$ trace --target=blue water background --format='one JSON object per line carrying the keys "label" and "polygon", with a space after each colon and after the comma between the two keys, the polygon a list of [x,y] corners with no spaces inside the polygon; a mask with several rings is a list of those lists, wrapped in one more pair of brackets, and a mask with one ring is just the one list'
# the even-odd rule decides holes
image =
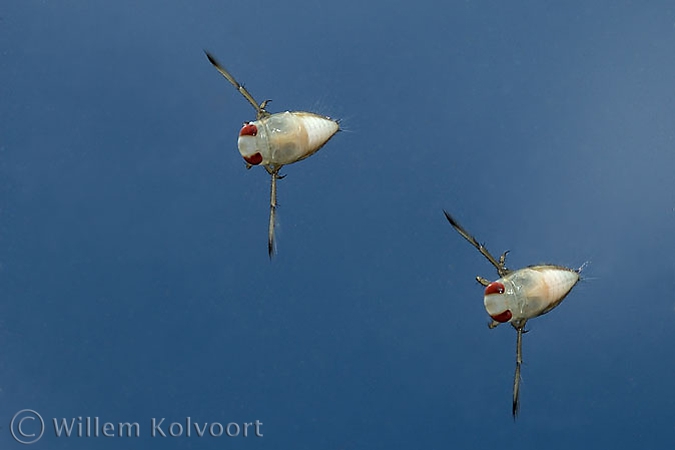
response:
{"label": "blue water background", "polygon": [[[235,448],[239,449],[672,448],[675,443],[675,114],[675,6],[670,2],[419,1],[147,2],[8,1],[0,7],[0,448],[23,448],[10,437],[10,421],[15,412],[30,407],[46,418],[100,417],[101,421],[141,423],[141,438],[57,438],[49,428],[34,449]],[[583,280],[556,311],[530,322],[524,345],[522,411],[515,424],[510,413],[516,333],[506,325],[489,331],[476,274],[496,279],[494,268],[444,221],[445,208],[496,254],[510,249],[509,267],[548,262],[577,268],[589,260]],[[285,168],[279,187],[278,256],[270,263],[266,249],[269,177],[260,167],[246,171],[235,144],[241,122],[254,119],[254,109],[210,66],[201,49],[210,50],[260,101],[271,98],[270,111],[309,110],[340,118],[344,130],[310,159]],[[149,437],[151,417],[181,422],[188,416],[198,422],[263,422],[263,438]]]}

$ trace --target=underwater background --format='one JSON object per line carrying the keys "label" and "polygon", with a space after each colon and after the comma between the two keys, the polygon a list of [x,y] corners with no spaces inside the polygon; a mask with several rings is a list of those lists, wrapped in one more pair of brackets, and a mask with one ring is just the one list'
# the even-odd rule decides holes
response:
{"label": "underwater background", "polygon": [[[406,1],[277,2],[25,1],[0,5],[0,448],[26,448],[15,440],[17,412],[30,408],[45,420],[44,434],[33,449],[161,449],[206,448],[268,449],[628,448],[671,449],[675,443],[675,200],[675,6],[672,2]],[[583,269],[583,279],[555,311],[530,321],[525,335],[520,414],[515,424],[510,411],[517,334],[507,325],[490,331],[477,275],[496,280],[496,270],[447,223],[444,208],[496,255],[508,249],[510,269],[543,262]],[[269,111],[306,110],[340,118],[343,130],[312,158],[283,168],[280,183],[276,257],[268,259],[269,175],[259,166],[247,171],[235,144],[242,122],[255,119],[255,111],[209,63],[202,50],[207,49],[260,101],[270,98]],[[56,436],[52,421],[84,424],[88,418],[114,424],[116,437]],[[199,424],[238,424],[238,436],[169,436],[171,422],[185,427],[188,419]],[[139,437],[116,435],[119,422],[138,422]],[[243,435],[243,424],[258,420],[262,437]],[[152,435],[152,419],[162,420],[165,437]],[[29,418],[22,429],[29,435],[38,423]]]}

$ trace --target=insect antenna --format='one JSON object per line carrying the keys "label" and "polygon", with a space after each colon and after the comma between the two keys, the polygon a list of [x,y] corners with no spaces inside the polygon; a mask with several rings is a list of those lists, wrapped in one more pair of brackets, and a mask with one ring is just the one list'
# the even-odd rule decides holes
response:
{"label": "insect antenna", "polygon": [[498,260],[481,244],[458,223],[448,212],[444,210],[446,218],[459,234],[463,236],[468,241],[496,268],[499,276],[502,277],[507,275],[510,271],[505,266],[505,259],[507,252],[504,253]]}
{"label": "insect antenna", "polygon": [[256,110],[257,114],[257,120],[259,120],[270,115],[265,109],[270,100],[266,100],[259,105],[253,97],[244,86],[239,83],[223,66],[219,64],[215,58],[205,50],[204,51],[210,63],[235,87]]}

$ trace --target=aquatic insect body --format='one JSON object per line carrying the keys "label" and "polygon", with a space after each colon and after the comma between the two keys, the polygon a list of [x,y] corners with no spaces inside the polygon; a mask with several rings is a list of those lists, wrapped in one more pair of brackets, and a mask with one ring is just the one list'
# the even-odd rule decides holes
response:
{"label": "aquatic insect body", "polygon": [[238,137],[238,148],[248,167],[262,165],[271,176],[270,211],[270,218],[268,230],[268,253],[271,259],[275,249],[275,218],[277,203],[276,181],[283,177],[278,173],[284,165],[291,164],[306,158],[318,151],[333,136],[340,130],[339,122],[329,117],[302,111],[289,111],[271,114],[265,109],[269,99],[258,104],[249,92],[223,67],[206,51],[207,60],[241,93],[257,112],[256,120],[244,123]]}
{"label": "aquatic insect body", "polygon": [[288,111],[271,115],[255,121],[246,123],[242,128],[239,135],[238,144],[239,151],[246,162],[251,165],[280,166],[290,164],[309,157],[317,151],[340,129],[337,122],[319,115],[307,112],[288,112]]}
{"label": "aquatic insect body", "polygon": [[492,320],[488,327],[493,328],[502,323],[509,323],[517,330],[516,365],[513,390],[512,412],[514,420],[519,410],[519,393],[522,358],[522,338],[527,320],[547,313],[560,304],[580,279],[581,268],[577,270],[555,265],[538,265],[526,267],[515,271],[507,269],[505,265],[507,251],[497,259],[456,221],[450,214],[444,211],[446,217],[450,224],[486,258],[496,268],[500,278],[492,282],[477,275],[476,280],[484,286],[484,305]]}
{"label": "aquatic insect body", "polygon": [[485,290],[484,304],[487,312],[495,322],[502,323],[508,322],[515,323],[526,320],[545,314],[557,306],[566,296],[579,280],[579,273],[575,270],[553,265],[538,265],[524,268],[510,273],[504,277],[488,284]]}

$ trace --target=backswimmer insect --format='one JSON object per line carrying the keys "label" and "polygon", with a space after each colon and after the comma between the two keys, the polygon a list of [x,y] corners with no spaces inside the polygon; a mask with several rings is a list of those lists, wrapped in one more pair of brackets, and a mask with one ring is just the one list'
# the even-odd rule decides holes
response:
{"label": "backswimmer insect", "polygon": [[209,53],[205,51],[207,57],[210,62],[244,97],[255,109],[257,114],[255,121],[245,122],[239,134],[238,148],[248,168],[261,164],[271,176],[270,211],[268,234],[268,253],[271,259],[275,250],[275,219],[277,204],[277,180],[285,177],[279,174],[281,167],[304,159],[315,153],[333,137],[340,129],[339,122],[329,117],[303,111],[288,111],[271,114],[265,109],[270,100],[266,100],[259,104],[246,89],[222,66]]}
{"label": "backswimmer insect", "polygon": [[484,298],[484,305],[492,320],[488,327],[492,329],[502,323],[510,323],[517,332],[516,365],[513,392],[512,414],[515,420],[519,410],[519,390],[522,359],[522,335],[526,332],[525,325],[528,320],[547,313],[560,304],[578,282],[582,268],[574,269],[553,265],[535,265],[516,270],[506,269],[505,261],[508,251],[503,253],[498,260],[456,221],[448,212],[444,211],[446,217],[452,226],[484,256],[496,269],[500,278],[492,282],[477,275],[476,280],[485,287]]}

